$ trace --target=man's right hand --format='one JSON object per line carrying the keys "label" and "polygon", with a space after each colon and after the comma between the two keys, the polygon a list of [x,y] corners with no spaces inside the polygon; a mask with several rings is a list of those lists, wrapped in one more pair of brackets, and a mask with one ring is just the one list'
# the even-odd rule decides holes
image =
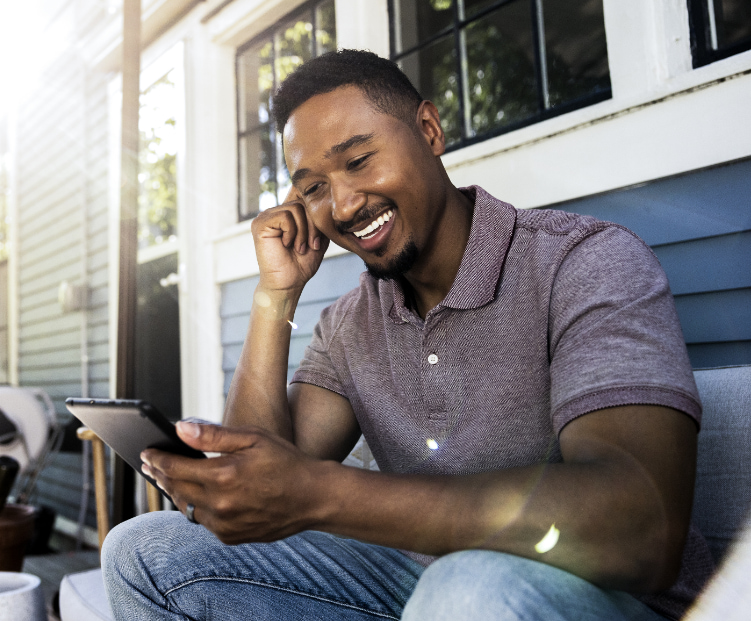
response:
{"label": "man's right hand", "polygon": [[260,273],[259,289],[269,292],[293,292],[298,294],[318,269],[328,245],[329,241],[315,226],[307,216],[302,200],[296,190],[292,187],[283,204],[260,213],[252,223],[252,231]]}

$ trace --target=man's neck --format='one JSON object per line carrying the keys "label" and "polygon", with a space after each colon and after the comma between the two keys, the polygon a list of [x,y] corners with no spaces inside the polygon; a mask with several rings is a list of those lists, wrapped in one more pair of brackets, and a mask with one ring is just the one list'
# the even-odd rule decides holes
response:
{"label": "man's neck", "polygon": [[405,297],[410,300],[412,308],[423,318],[446,297],[453,284],[461,263],[470,233],[474,206],[473,201],[457,189],[451,186],[444,214],[435,232],[432,243],[420,260],[409,272],[404,275]]}

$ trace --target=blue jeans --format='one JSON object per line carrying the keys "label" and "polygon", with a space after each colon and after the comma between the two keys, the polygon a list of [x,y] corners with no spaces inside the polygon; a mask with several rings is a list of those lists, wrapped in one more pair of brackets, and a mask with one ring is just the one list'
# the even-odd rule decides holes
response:
{"label": "blue jeans", "polygon": [[622,592],[602,590],[573,575],[538,562],[497,552],[467,551],[446,555],[426,569],[399,551],[317,532],[306,532],[275,543],[225,546],[203,527],[190,523],[178,512],[160,512],[143,515],[118,526],[109,534],[101,554],[108,598],[117,621],[168,620],[340,621],[365,621],[389,619],[411,621],[559,620],[658,621],[663,619],[633,597]]}

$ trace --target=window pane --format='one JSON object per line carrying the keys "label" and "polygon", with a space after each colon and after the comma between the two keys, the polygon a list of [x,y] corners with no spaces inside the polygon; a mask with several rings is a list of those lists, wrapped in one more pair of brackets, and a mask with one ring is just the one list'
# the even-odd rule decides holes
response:
{"label": "window pane", "polygon": [[451,27],[453,23],[453,0],[397,0],[398,6],[399,20],[396,47],[396,53],[410,49],[446,28]]}
{"label": "window pane", "polygon": [[751,2],[747,0],[714,0],[715,16],[717,31],[717,42],[720,49],[733,45],[747,39],[751,38]]}
{"label": "window pane", "polygon": [[169,240],[177,231],[177,213],[176,162],[177,148],[176,113],[178,106],[178,95],[173,78],[172,70],[142,93],[140,98],[139,127],[140,146],[139,154],[138,240],[139,248],[155,245]]}
{"label": "window pane", "polygon": [[[463,0],[464,8],[464,13],[465,19],[469,19],[480,12],[489,8],[494,5],[499,4],[499,0]],[[526,3],[530,0],[520,0]]]}
{"label": "window pane", "polygon": [[327,52],[336,50],[336,36],[335,15],[334,0],[320,4],[316,11],[316,21],[317,25],[316,38],[316,54],[320,55]]}
{"label": "window pane", "polygon": [[243,132],[269,121],[269,102],[273,87],[273,72],[271,63],[272,55],[272,41],[263,41],[242,53],[237,60],[238,68],[239,114],[238,123],[239,131]]}
{"label": "window pane", "polygon": [[538,112],[531,13],[528,2],[514,2],[471,24],[466,30],[466,42],[468,61],[468,82],[472,132],[479,134],[512,123],[524,120]]}
{"label": "window pane", "polygon": [[401,59],[399,63],[402,69],[418,90],[423,98],[431,100],[436,106],[440,114],[443,129],[446,135],[447,143],[455,142],[461,139],[459,82],[457,72],[456,54],[452,36],[447,36],[422,49]]}
{"label": "window pane", "polygon": [[271,127],[267,124],[258,130],[240,139],[239,160],[240,176],[240,214],[242,218],[253,216],[260,211],[276,204],[276,185],[274,177],[274,146],[271,141],[272,131]]}
{"label": "window pane", "polygon": [[276,53],[276,73],[277,83],[281,83],[291,72],[308,60],[312,58],[312,37],[313,25],[309,17],[302,17],[294,21],[290,22],[281,28],[275,37]]}
{"label": "window pane", "polygon": [[543,0],[543,15],[546,37],[546,51],[550,107],[610,88],[610,83],[602,0]]}

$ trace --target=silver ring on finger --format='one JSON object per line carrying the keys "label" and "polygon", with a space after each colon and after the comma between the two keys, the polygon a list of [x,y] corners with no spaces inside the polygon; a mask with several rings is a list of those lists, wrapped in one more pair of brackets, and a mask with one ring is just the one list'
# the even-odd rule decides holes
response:
{"label": "silver ring on finger", "polygon": [[190,522],[194,524],[198,524],[197,520],[196,520],[194,515],[195,509],[195,505],[191,504],[193,503],[188,503],[186,507],[186,511],[185,513],[186,517]]}

